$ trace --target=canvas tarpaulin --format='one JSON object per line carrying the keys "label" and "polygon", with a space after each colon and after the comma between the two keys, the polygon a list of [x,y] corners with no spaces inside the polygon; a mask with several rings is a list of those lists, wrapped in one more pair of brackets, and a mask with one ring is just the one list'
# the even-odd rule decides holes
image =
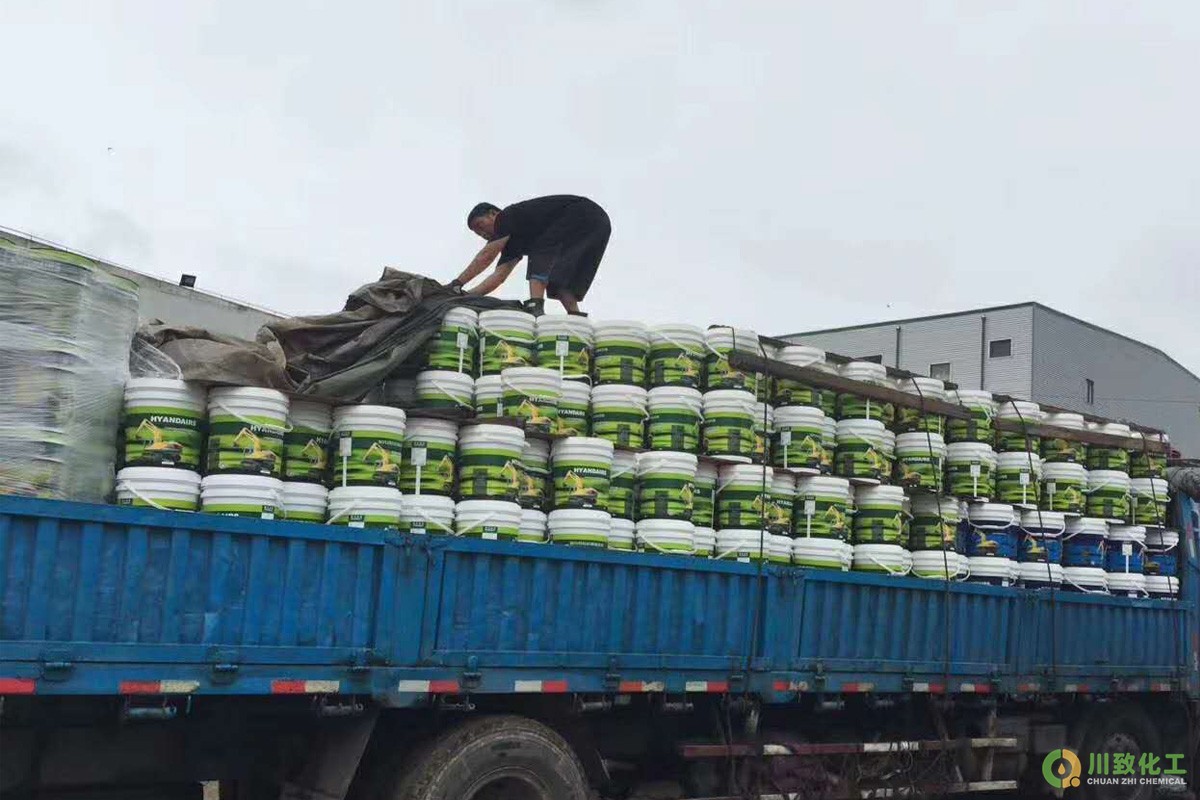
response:
{"label": "canvas tarpaulin", "polygon": [[426,277],[386,267],[381,278],[352,292],[343,310],[325,315],[282,319],[261,327],[255,342],[211,333],[200,328],[174,327],[156,321],[143,326],[138,335],[141,344],[153,346],[176,363],[183,379],[218,384],[260,386],[320,399],[353,401],[360,399],[387,379],[415,373],[422,348],[440,326],[441,319],[450,307],[464,306],[479,310],[521,307],[518,302],[462,295]]}

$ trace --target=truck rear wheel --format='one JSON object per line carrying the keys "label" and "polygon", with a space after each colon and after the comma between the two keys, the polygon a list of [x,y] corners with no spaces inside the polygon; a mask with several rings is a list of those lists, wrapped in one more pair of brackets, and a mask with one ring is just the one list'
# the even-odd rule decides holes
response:
{"label": "truck rear wheel", "polygon": [[448,731],[415,752],[406,765],[392,800],[588,800],[587,779],[578,758],[564,739],[547,726],[526,718],[514,716],[492,716],[467,721]]}
{"label": "truck rear wheel", "polygon": [[[1089,754],[1108,754],[1119,753],[1133,756],[1136,764],[1143,753],[1162,755],[1161,737],[1145,711],[1132,703],[1099,708],[1092,716],[1084,738],[1082,759],[1085,771],[1088,767]],[[1085,783],[1079,795],[1087,800],[1149,800],[1156,794],[1153,786],[1089,786]]]}

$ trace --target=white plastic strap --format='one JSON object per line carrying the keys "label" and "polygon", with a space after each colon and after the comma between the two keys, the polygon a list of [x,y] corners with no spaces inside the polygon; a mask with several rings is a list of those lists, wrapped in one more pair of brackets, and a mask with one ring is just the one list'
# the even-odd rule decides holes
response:
{"label": "white plastic strap", "polygon": [[897,570],[895,570],[888,565],[881,562],[873,556],[868,555],[869,560],[881,568],[890,575],[904,576],[910,573],[912,569],[911,563]]}
{"label": "white plastic strap", "polygon": [[161,505],[153,499],[141,493],[136,487],[129,483],[124,481],[117,484],[116,489],[127,491],[153,508],[166,511],[182,511],[186,513],[193,513],[189,510],[183,509],[172,509]]}
{"label": "white plastic strap", "polygon": [[452,535],[454,534],[454,529],[432,519],[428,515],[424,509],[418,508],[417,513],[421,517],[428,523],[434,527],[442,530]]}
{"label": "white plastic strap", "polygon": [[465,408],[470,409],[474,408],[471,404],[463,401],[452,391],[437,381],[431,381],[433,386],[448,397],[457,404]]}
{"label": "white plastic strap", "polygon": [[455,535],[461,536],[475,529],[483,526],[495,516],[495,512],[490,512],[482,517],[476,522],[459,531],[455,531]]}
{"label": "white plastic strap", "polygon": [[329,517],[325,523],[327,525],[331,525],[336,520],[348,514],[356,508],[359,504],[355,501],[350,503],[344,508],[337,513]]}
{"label": "white plastic strap", "polygon": [[242,416],[239,412],[235,411],[219,401],[212,404],[237,419],[250,425],[282,433],[289,433],[294,429],[285,422],[284,427],[277,426],[254,421],[246,417]]}

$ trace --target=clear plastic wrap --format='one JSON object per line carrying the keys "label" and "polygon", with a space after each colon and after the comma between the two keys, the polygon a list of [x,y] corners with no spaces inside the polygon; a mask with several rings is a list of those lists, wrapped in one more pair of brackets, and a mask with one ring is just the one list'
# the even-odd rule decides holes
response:
{"label": "clear plastic wrap", "polygon": [[131,282],[112,275],[88,259],[56,249],[0,236],[0,388],[0,493],[95,502],[104,502],[112,487],[123,387],[128,375],[130,341],[137,324],[137,286]]}

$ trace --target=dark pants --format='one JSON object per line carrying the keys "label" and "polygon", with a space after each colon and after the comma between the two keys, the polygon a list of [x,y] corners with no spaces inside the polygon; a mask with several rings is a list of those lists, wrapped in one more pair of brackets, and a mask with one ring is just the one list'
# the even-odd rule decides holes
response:
{"label": "dark pants", "polygon": [[532,245],[528,254],[527,279],[546,283],[548,296],[557,298],[562,290],[582,301],[588,291],[605,252],[611,232],[611,225],[608,214],[597,204],[585,198],[566,209],[560,217],[552,223]]}

